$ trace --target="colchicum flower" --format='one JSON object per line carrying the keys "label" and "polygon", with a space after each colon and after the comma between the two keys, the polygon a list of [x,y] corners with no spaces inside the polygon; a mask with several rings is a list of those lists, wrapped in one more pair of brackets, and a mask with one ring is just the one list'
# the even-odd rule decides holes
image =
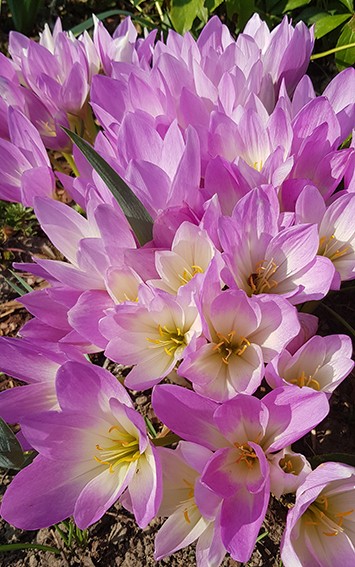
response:
{"label": "colchicum flower", "polygon": [[297,490],[295,506],[288,512],[286,527],[281,546],[281,557],[285,567],[333,567],[337,565],[353,565],[355,556],[355,468],[341,463],[329,462],[320,465],[308,475],[305,481]]}
{"label": "colchicum flower", "polygon": [[23,420],[23,432],[27,440],[39,453],[33,463],[18,473],[5,494],[1,507],[1,515],[10,523],[22,529],[40,529],[61,521],[72,515],[77,525],[82,529],[99,520],[109,507],[127,490],[132,504],[133,512],[139,525],[144,528],[157,513],[161,498],[161,468],[155,449],[148,440],[144,418],[133,409],[131,400],[126,391],[110,373],[100,367],[74,362],[66,362],[57,373],[56,388],[60,411],[34,414]]}

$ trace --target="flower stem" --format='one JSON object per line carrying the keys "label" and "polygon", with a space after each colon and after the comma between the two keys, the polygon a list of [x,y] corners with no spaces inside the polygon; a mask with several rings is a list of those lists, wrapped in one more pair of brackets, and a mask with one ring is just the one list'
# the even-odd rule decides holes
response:
{"label": "flower stem", "polygon": [[71,168],[76,177],[79,177],[80,175],[80,174],[75,163],[75,161],[72,154],[62,152],[63,157],[64,157]]}
{"label": "flower stem", "polygon": [[311,60],[315,60],[329,55],[349,48],[355,47],[355,42],[342,46],[336,47],[326,51],[312,55],[310,58]]}

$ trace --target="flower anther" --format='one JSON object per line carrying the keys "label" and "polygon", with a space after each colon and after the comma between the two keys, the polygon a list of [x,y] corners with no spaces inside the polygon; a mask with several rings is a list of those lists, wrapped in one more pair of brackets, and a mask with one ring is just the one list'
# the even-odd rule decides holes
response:
{"label": "flower anther", "polygon": [[251,469],[258,458],[254,450],[248,443],[240,444],[236,441],[233,445],[237,448],[239,455],[236,462],[238,463],[242,462],[245,463],[249,470],[250,469]]}
{"label": "flower anther", "polygon": [[[120,428],[119,426],[115,425],[108,430],[110,436],[108,439],[114,443],[108,447],[102,447],[97,444],[95,449],[100,452],[100,457],[94,456],[95,461],[103,465],[109,466],[109,472],[114,473],[115,468],[122,463],[125,462],[131,463],[139,459],[140,455],[138,439]],[[114,439],[111,435],[113,431],[116,431]]]}
{"label": "flower anther", "polygon": [[318,254],[324,256],[328,258],[332,261],[336,260],[342,257],[347,254],[350,249],[350,246],[346,244],[341,244],[341,242],[336,239],[335,234],[333,234],[329,237],[324,236],[320,238],[319,245]]}
{"label": "flower anther", "polygon": [[183,271],[182,276],[180,273],[178,276],[182,283],[181,285],[184,285],[191,281],[195,275],[200,273],[204,273],[204,271],[200,266],[196,265],[191,265],[191,269],[185,268]]}
{"label": "flower anther", "polygon": [[215,345],[212,349],[219,352],[222,356],[222,360],[225,364],[229,365],[229,359],[233,354],[238,356],[242,356],[245,351],[250,344],[249,340],[244,337],[240,337],[237,339],[235,339],[235,331],[231,331],[227,336],[217,333],[217,335],[220,340],[220,342]]}
{"label": "flower anther", "polygon": [[305,517],[304,521],[306,525],[322,526],[323,530],[322,533],[327,536],[332,537],[336,536],[344,531],[342,527],[344,519],[344,517],[351,515],[354,511],[354,508],[347,511],[334,511],[329,505],[329,501],[326,496],[321,494],[310,506],[305,513]]}
{"label": "flower anther", "polygon": [[278,282],[270,278],[274,275],[278,268],[278,267],[272,258],[270,261],[263,260],[257,264],[255,270],[248,278],[248,282],[250,289],[250,295],[256,294],[267,293],[272,289],[278,285]]}
{"label": "flower anther", "polygon": [[162,338],[154,339],[147,337],[147,341],[151,343],[150,348],[154,348],[163,347],[165,352],[169,356],[173,356],[178,348],[184,345],[186,345],[185,336],[180,328],[170,330],[165,326],[158,325],[159,336]]}

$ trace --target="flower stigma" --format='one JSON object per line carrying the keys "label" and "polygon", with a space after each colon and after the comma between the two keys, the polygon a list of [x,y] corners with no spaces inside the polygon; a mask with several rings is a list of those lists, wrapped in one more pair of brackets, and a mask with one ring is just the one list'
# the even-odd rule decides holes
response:
{"label": "flower stigma", "polygon": [[110,436],[113,431],[117,431],[115,438],[109,437],[109,440],[113,442],[113,445],[106,447],[101,447],[98,443],[96,446],[96,450],[100,452],[100,457],[94,456],[95,461],[103,465],[108,465],[110,473],[114,473],[115,467],[124,462],[130,463],[139,459],[140,455],[138,439],[125,431],[117,425],[113,425],[108,431]]}

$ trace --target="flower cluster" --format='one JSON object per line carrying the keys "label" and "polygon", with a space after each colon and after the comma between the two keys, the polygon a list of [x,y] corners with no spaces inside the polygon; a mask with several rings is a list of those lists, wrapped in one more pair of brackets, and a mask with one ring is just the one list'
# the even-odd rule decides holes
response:
{"label": "flower cluster", "polygon": [[[286,18],[271,32],[256,14],[235,41],[216,16],[210,20],[197,40],[170,32],[165,42],[153,32],[140,39],[129,18],[123,21],[112,38],[97,19],[92,40],[87,33],[77,39],[57,24],[52,34],[46,26],[38,44],[17,33],[10,34],[10,58],[0,57],[0,163],[3,173],[0,183],[0,198],[33,206],[41,226],[64,260],[34,259],[34,263],[15,266],[45,278],[49,286],[22,296],[20,301],[34,317],[21,328],[21,338],[0,339],[0,369],[27,384],[0,394],[0,417],[21,426],[19,437],[24,449],[35,449],[39,455],[14,478],[3,499],[1,513],[6,520],[23,529],[40,529],[72,516],[81,529],[97,521],[117,499],[133,513],[139,526],[144,527],[156,516],[168,518],[156,536],[156,561],[197,540],[196,555],[198,566],[218,567],[227,551],[237,562],[249,561],[271,498],[296,492],[296,503],[289,513],[281,553],[285,567],[345,564],[354,563],[354,468],[330,462],[313,471],[305,457],[290,446],[318,425],[329,412],[329,396],[353,369],[351,340],[345,335],[318,336],[316,317],[298,310],[306,301],[321,300],[344,281],[355,279],[355,145],[343,144],[355,129],[355,70],[350,68],[336,76],[321,96],[317,97],[306,71],[313,46],[313,33],[302,22],[293,27]],[[132,190],[153,220],[152,240],[141,246],[127,218],[102,179],[72,146],[61,125],[82,133]],[[165,428],[154,439],[126,390],[153,390],[152,407]],[[89,354],[98,353],[130,369],[122,385],[110,372],[91,363]],[[55,199],[56,176],[79,207],[73,208]],[[65,156],[76,175],[70,176],[54,167],[53,149]]]}

